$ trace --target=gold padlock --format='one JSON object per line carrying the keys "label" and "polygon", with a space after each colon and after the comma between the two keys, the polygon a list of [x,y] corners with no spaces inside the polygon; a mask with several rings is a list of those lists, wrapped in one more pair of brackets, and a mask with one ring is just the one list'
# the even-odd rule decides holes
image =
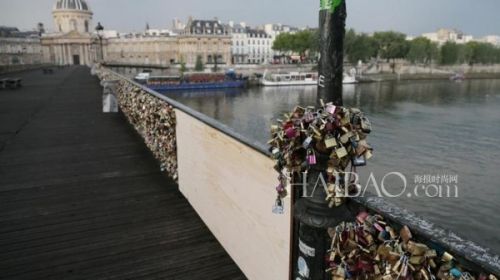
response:
{"label": "gold padlock", "polygon": [[450,262],[455,258],[452,255],[447,252],[444,252],[442,257],[442,261],[445,262]]}
{"label": "gold padlock", "polygon": [[336,149],[335,150],[336,155],[338,159],[341,159],[347,156],[348,154],[348,153],[345,147],[342,146]]}
{"label": "gold padlock", "polygon": [[331,148],[336,147],[338,144],[336,140],[333,136],[330,136],[326,138],[324,142],[325,142],[325,144],[326,148],[330,149]]}
{"label": "gold padlock", "polygon": [[352,131],[351,133],[350,131],[346,133],[341,136],[340,139],[341,143],[345,144],[349,142],[350,138],[353,136]]}

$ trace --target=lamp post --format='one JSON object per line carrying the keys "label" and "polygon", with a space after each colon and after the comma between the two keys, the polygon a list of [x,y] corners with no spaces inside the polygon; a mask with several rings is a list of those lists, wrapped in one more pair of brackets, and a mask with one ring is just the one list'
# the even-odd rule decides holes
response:
{"label": "lamp post", "polygon": [[99,38],[100,52],[100,61],[103,62],[104,60],[103,44],[102,42],[103,36],[103,32],[104,28],[99,21],[98,24],[95,29],[98,37]]}
{"label": "lamp post", "polygon": [[[325,259],[329,246],[327,229],[336,226],[341,222],[352,218],[349,201],[338,207],[330,208],[324,191],[315,191],[316,184],[323,178],[327,178],[327,171],[329,155],[316,154],[317,162],[307,173],[307,193],[313,195],[304,198],[304,194],[296,193],[295,196],[301,195],[294,204],[294,215],[298,222],[294,227],[298,238],[294,240],[295,246],[294,253],[294,269],[293,278],[299,280],[322,280],[331,279],[331,274],[326,272],[327,266]],[[321,100],[332,103],[337,106],[343,106],[342,94],[343,72],[343,47],[345,32],[346,8],[345,0],[321,0],[319,16],[320,48],[319,74],[317,99],[319,104]],[[343,184],[343,178],[339,178],[339,184]]]}

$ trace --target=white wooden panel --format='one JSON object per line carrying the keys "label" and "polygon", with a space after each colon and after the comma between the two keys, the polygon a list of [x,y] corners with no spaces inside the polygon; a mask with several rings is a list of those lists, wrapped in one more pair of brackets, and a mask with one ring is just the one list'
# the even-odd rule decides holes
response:
{"label": "white wooden panel", "polygon": [[290,199],[285,200],[285,215],[276,215],[271,212],[275,197],[275,187],[277,183],[277,174],[273,168],[273,160],[232,138],[176,109],[179,180],[179,185],[182,192],[215,236],[249,279],[270,280],[289,279],[290,229]]}

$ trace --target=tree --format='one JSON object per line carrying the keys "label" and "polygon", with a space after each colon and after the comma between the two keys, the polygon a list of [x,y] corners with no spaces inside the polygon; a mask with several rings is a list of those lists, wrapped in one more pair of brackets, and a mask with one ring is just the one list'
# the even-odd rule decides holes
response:
{"label": "tree", "polygon": [[406,34],[390,31],[387,32],[376,32],[373,37],[377,43],[379,49],[378,53],[381,58],[387,59],[388,62],[391,59],[395,59],[402,58],[406,57],[409,49],[409,44],[406,40]]}
{"label": "tree", "polygon": [[355,44],[355,41],[357,37],[357,35],[354,29],[351,28],[346,32],[344,40],[344,52],[347,56],[351,52]]}
{"label": "tree", "polygon": [[458,63],[459,61],[460,52],[461,52],[460,48],[457,43],[451,42],[446,42],[441,48],[441,58],[440,63],[445,65],[449,65]]}
{"label": "tree", "polygon": [[306,51],[310,50],[314,39],[314,33],[308,30],[304,30],[290,36],[291,38],[291,50],[301,55],[301,56],[305,56]]}
{"label": "tree", "polygon": [[487,43],[473,42],[468,42],[464,47],[464,62],[470,65],[477,64],[477,63],[486,64],[493,63],[497,62],[497,54],[500,48],[497,48],[491,44]]}
{"label": "tree", "polygon": [[412,40],[409,45],[409,50],[407,55],[407,59],[413,63],[421,63],[428,64],[432,62],[432,60],[437,59],[439,50],[437,44],[433,43],[428,39],[423,37],[419,37]]}
{"label": "tree", "polygon": [[361,60],[361,61],[365,62],[376,56],[378,50],[376,41],[371,37],[367,35],[362,33],[363,34],[358,34],[351,38],[349,38],[350,42],[349,50],[346,52],[349,62],[354,64]]}
{"label": "tree", "polygon": [[202,61],[202,58],[199,54],[196,58],[195,69],[195,71],[202,72],[200,71],[204,71],[204,65]]}
{"label": "tree", "polygon": [[184,57],[181,56],[180,63],[180,70],[179,70],[182,76],[187,70],[186,63],[185,64]]}
{"label": "tree", "polygon": [[280,33],[275,39],[272,48],[274,50],[282,53],[291,50],[292,40],[293,40],[292,35],[293,34],[285,33]]}

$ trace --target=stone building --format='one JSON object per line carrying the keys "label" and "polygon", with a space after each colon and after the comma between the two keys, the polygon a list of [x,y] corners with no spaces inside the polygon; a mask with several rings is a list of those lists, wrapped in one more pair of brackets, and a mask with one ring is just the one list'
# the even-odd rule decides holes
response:
{"label": "stone building", "polygon": [[189,65],[195,65],[197,57],[201,57],[202,62],[205,64],[213,64],[217,61],[218,64],[231,64],[231,37],[226,26],[216,19],[212,20],[194,20],[190,18],[187,23],[183,33],[178,36],[178,62],[182,61]]}
{"label": "stone building", "polygon": [[161,35],[158,32],[158,35],[136,34],[129,34],[116,38],[108,38],[106,44],[106,52],[105,61],[108,63],[129,64],[150,65],[160,65],[167,66],[177,62],[178,50],[177,38],[166,35]]}
{"label": "stone building", "polygon": [[38,32],[20,32],[17,28],[0,26],[0,65],[36,64],[42,63],[43,59],[43,54],[39,34]]}
{"label": "stone building", "polygon": [[54,5],[52,13],[56,29],[56,33],[44,34],[40,40],[44,50],[44,60],[59,65],[91,65],[100,59],[98,54],[101,54],[100,43],[96,36],[92,34],[92,20],[93,14],[89,6],[85,0],[57,0]]}
{"label": "stone building", "polygon": [[442,45],[447,42],[453,42],[459,44],[464,44],[473,41],[473,36],[464,34],[463,32],[455,29],[448,29],[442,28],[437,31],[438,32],[430,33],[426,33],[422,34],[422,37],[424,37],[430,40],[430,41],[438,43],[440,45]]}
{"label": "stone building", "polygon": [[232,62],[235,64],[255,64],[268,63],[272,61],[274,53],[272,49],[273,40],[272,37],[263,30],[252,29],[244,23],[234,24],[230,22],[232,42]]}
{"label": "stone building", "polygon": [[55,32],[45,33],[40,37],[20,38],[8,38],[4,35],[14,30],[0,29],[0,55],[1,63],[23,63],[28,64],[44,62],[59,65],[85,65],[90,66],[97,62],[118,63],[140,65],[154,65],[167,66],[184,62],[190,67],[194,66],[199,56],[204,64],[231,64],[231,36],[227,27],[218,20],[193,20],[191,17],[186,25],[177,20],[174,27],[174,31],[149,29],[140,34],[129,34],[119,35],[117,31],[105,30],[98,33],[93,31],[93,13],[88,4],[85,0],[55,0],[52,12],[55,28]]}

